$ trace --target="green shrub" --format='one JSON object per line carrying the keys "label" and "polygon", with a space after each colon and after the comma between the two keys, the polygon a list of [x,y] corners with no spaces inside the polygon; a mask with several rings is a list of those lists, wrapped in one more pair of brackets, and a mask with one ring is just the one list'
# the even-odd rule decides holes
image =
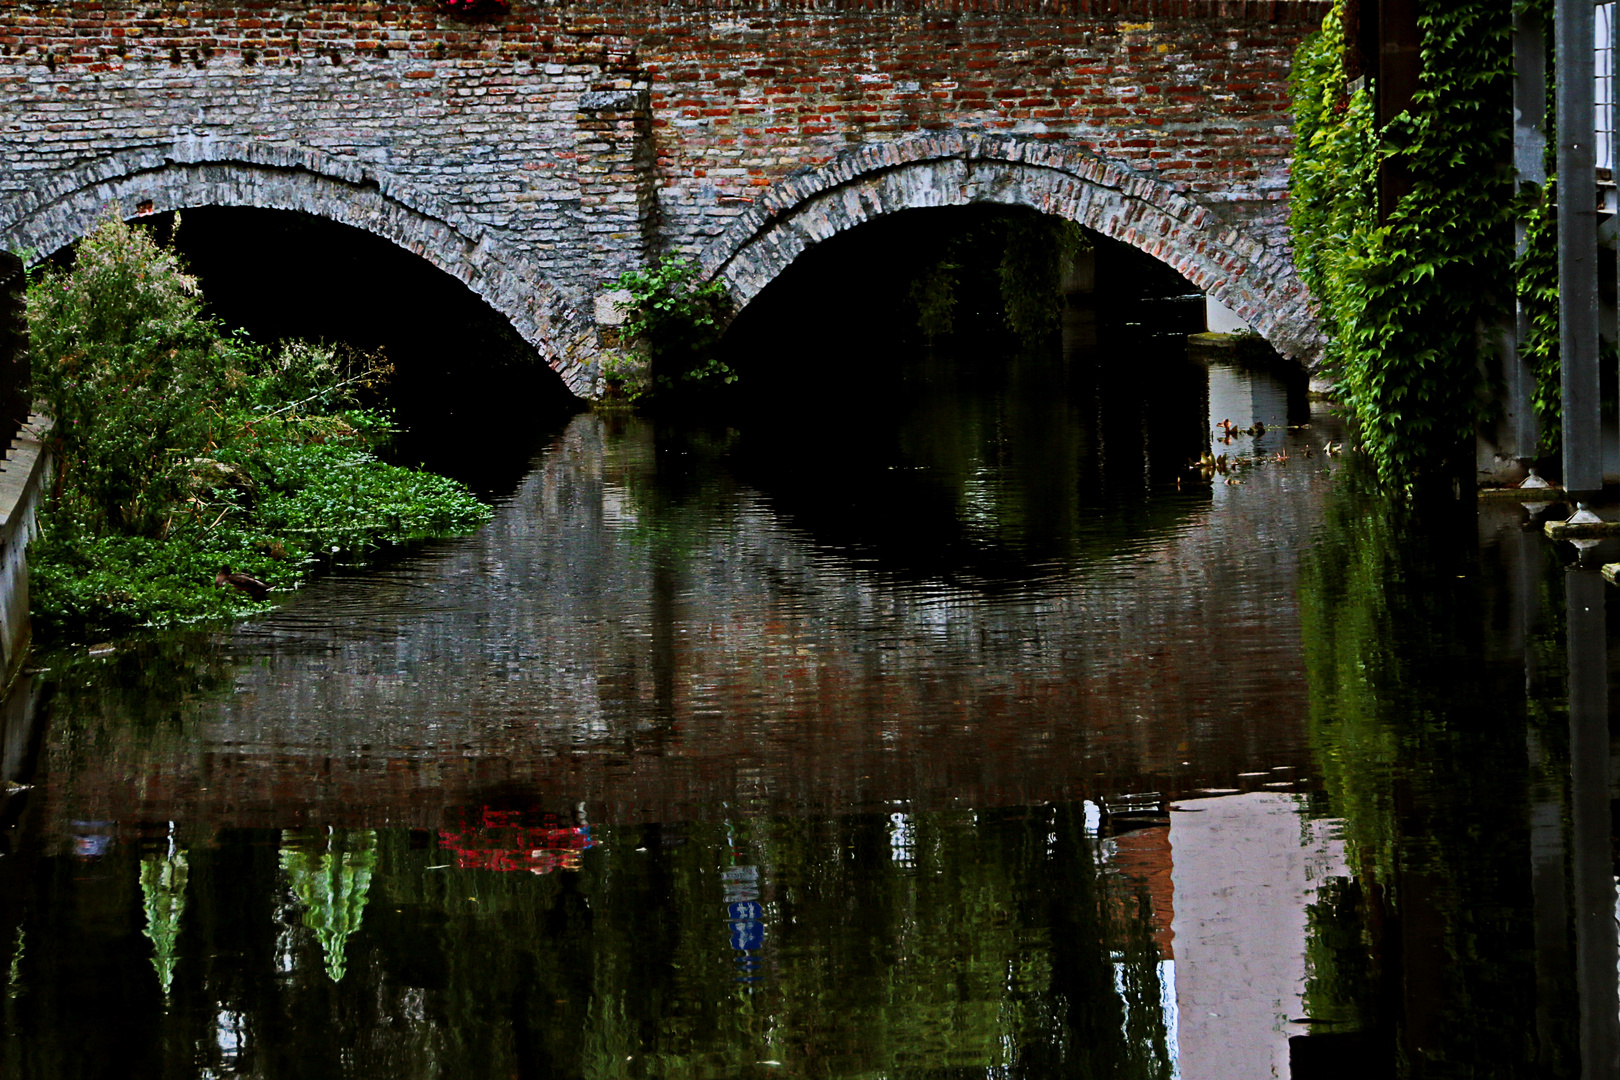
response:
{"label": "green shrub", "polygon": [[30,344],[34,360],[34,393],[56,422],[51,435],[62,496],[83,503],[78,511],[92,527],[148,536],[158,534],[170,506],[183,495],[190,451],[209,444],[216,415],[207,407],[220,393],[222,372],[243,364],[234,342],[202,315],[196,280],[184,273],[175,254],[158,246],[149,234],[109,215],[80,244],[72,272],[48,270],[34,278],[28,293]]}
{"label": "green shrub", "polygon": [[736,382],[736,372],[718,356],[718,346],[730,313],[730,296],[719,281],[702,282],[695,262],[667,255],[650,269],[623,273],[616,286],[631,293],[631,300],[621,306],[628,316],[623,330],[641,356],[653,395],[666,395],[686,389],[709,389]]}
{"label": "green shrub", "polygon": [[1008,328],[1027,343],[1039,342],[1060,331],[1064,301],[1061,289],[1065,271],[1076,255],[1091,248],[1081,227],[1073,222],[1050,215],[1020,215],[1006,221],[1004,245],[998,273],[1004,319]]}
{"label": "green shrub", "polygon": [[271,351],[223,330],[203,315],[196,284],[173,254],[113,215],[82,242],[72,270],[42,272],[30,286],[28,313],[38,395],[52,418],[59,479],[41,514],[42,535],[29,549],[32,612],[41,633],[104,631],[236,615],[263,608],[238,591],[214,587],[215,573],[224,565],[251,574],[278,590],[292,589],[333,560],[363,557],[385,546],[472,531],[491,515],[463,486],[446,478],[384,463],[374,453],[393,432],[388,414],[356,407],[392,374],[385,358],[321,344],[290,341]]}

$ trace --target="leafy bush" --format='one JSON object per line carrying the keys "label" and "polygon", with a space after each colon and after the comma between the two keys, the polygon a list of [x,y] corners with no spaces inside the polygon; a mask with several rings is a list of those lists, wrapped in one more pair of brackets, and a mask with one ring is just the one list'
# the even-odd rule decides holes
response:
{"label": "leafy bush", "polygon": [[47,271],[32,281],[28,296],[30,345],[34,358],[34,391],[56,423],[51,436],[58,470],[58,492],[81,505],[79,512],[90,527],[155,536],[170,505],[183,494],[188,456],[179,450],[208,445],[213,416],[206,407],[220,390],[220,372],[246,362],[217,326],[202,316],[196,280],[184,273],[175,254],[158,246],[150,236],[109,215],[81,242],[72,272]]}
{"label": "leafy bush", "polygon": [[1003,254],[998,268],[1004,317],[1007,327],[1027,342],[1040,341],[1060,331],[1064,301],[1061,290],[1064,273],[1076,255],[1090,249],[1090,243],[1079,224],[1054,216],[1019,215],[1007,221]]}
{"label": "leafy bush", "polygon": [[666,255],[651,269],[623,273],[615,284],[632,295],[630,301],[622,305],[628,316],[623,330],[642,357],[653,394],[667,394],[684,389],[710,389],[737,381],[735,371],[718,357],[717,348],[730,313],[730,296],[719,281],[702,282],[695,262]]}
{"label": "leafy bush", "polygon": [[274,350],[262,348],[204,318],[195,280],[144,231],[109,215],[83,243],[71,271],[46,271],[29,288],[29,319],[38,393],[51,416],[59,479],[41,515],[42,535],[30,548],[31,596],[36,625],[43,633],[127,628],[241,614],[262,608],[237,591],[213,586],[222,565],[249,573],[279,590],[296,587],[332,560],[365,555],[387,545],[471,531],[488,518],[490,511],[453,480],[380,462],[373,452],[392,434],[388,415],[357,406],[392,373],[383,357],[320,344],[289,342]]}

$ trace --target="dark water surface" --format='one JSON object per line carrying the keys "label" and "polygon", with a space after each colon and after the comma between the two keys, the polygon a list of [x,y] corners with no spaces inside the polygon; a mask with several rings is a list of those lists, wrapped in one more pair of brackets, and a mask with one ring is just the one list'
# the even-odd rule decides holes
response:
{"label": "dark water surface", "polygon": [[[1112,339],[1072,325],[1067,357],[903,365],[861,403],[814,396],[753,426],[680,425],[582,413],[557,428],[480,534],[327,579],[242,626],[52,653],[8,722],[4,774],[34,787],[6,797],[0,877],[0,1075],[7,1077],[1082,1077],[1581,1076],[1617,1028],[1603,583],[1533,531],[1519,506],[1414,511],[1376,501],[1325,446],[1341,437],[1333,418],[1269,376],[1190,362],[1172,339]],[[1229,477],[1186,468],[1209,446],[1238,463]],[[1220,443],[1220,419],[1267,429]]]}

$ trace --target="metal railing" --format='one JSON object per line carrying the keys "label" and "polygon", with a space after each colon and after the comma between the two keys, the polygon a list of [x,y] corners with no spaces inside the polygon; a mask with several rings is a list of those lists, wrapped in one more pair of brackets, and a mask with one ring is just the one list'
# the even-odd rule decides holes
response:
{"label": "metal railing", "polygon": [[1595,55],[1594,59],[1595,77],[1595,163],[1600,179],[1612,180],[1614,176],[1616,143],[1614,117],[1615,91],[1614,50],[1614,21],[1616,14],[1616,2],[1595,5]]}

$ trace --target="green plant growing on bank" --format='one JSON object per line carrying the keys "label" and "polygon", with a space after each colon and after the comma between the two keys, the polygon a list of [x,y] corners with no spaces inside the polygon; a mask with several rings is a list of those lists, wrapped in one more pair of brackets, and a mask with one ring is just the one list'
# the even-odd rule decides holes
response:
{"label": "green plant growing on bank", "polygon": [[179,450],[207,446],[213,416],[206,410],[223,370],[240,369],[251,363],[239,343],[203,317],[196,279],[184,273],[175,254],[158,246],[147,233],[107,219],[80,243],[71,273],[45,272],[32,283],[28,295],[30,347],[35,360],[34,391],[55,421],[51,436],[57,469],[56,503],[72,505],[86,528],[145,536],[158,534],[171,507],[184,496],[190,457]]}
{"label": "green plant growing on bank", "polygon": [[[1342,0],[1296,54],[1292,85],[1296,130],[1291,216],[1299,273],[1320,303],[1332,372],[1382,480],[1407,486],[1463,463],[1485,412],[1488,388],[1482,372],[1489,329],[1503,319],[1512,296],[1511,87],[1511,7],[1482,0],[1424,0],[1418,5],[1424,64],[1411,107],[1378,127],[1371,90],[1346,91]],[[1377,178],[1380,164],[1399,166],[1412,178],[1411,188],[1378,221]]]}
{"label": "green plant growing on bank", "polygon": [[620,400],[635,404],[647,396],[650,390],[648,375],[645,362],[633,357],[610,352],[604,354],[602,360],[602,377],[608,401]]}
{"label": "green plant growing on bank", "polygon": [[626,365],[615,364],[615,376],[637,396],[668,396],[684,391],[709,391],[736,382],[737,374],[717,353],[730,311],[730,296],[720,281],[703,282],[697,265],[690,260],[666,255],[649,269],[625,272],[615,286],[630,293],[630,300],[619,305],[627,317],[622,331],[640,356],[646,375],[639,381],[629,376]]}
{"label": "green plant growing on bank", "polygon": [[205,318],[197,285],[172,252],[112,214],[80,244],[72,270],[46,270],[29,283],[28,312],[36,395],[55,422],[50,437],[58,474],[41,515],[42,536],[30,546],[31,598],[36,627],[43,632],[111,630],[240,614],[261,608],[239,592],[214,587],[215,572],[224,565],[249,573],[279,591],[295,588],[324,565],[398,543],[471,531],[488,518],[490,511],[454,480],[384,463],[373,454],[391,432],[388,416],[360,408],[361,395],[381,388],[392,371],[382,358],[298,341],[267,350]]}

